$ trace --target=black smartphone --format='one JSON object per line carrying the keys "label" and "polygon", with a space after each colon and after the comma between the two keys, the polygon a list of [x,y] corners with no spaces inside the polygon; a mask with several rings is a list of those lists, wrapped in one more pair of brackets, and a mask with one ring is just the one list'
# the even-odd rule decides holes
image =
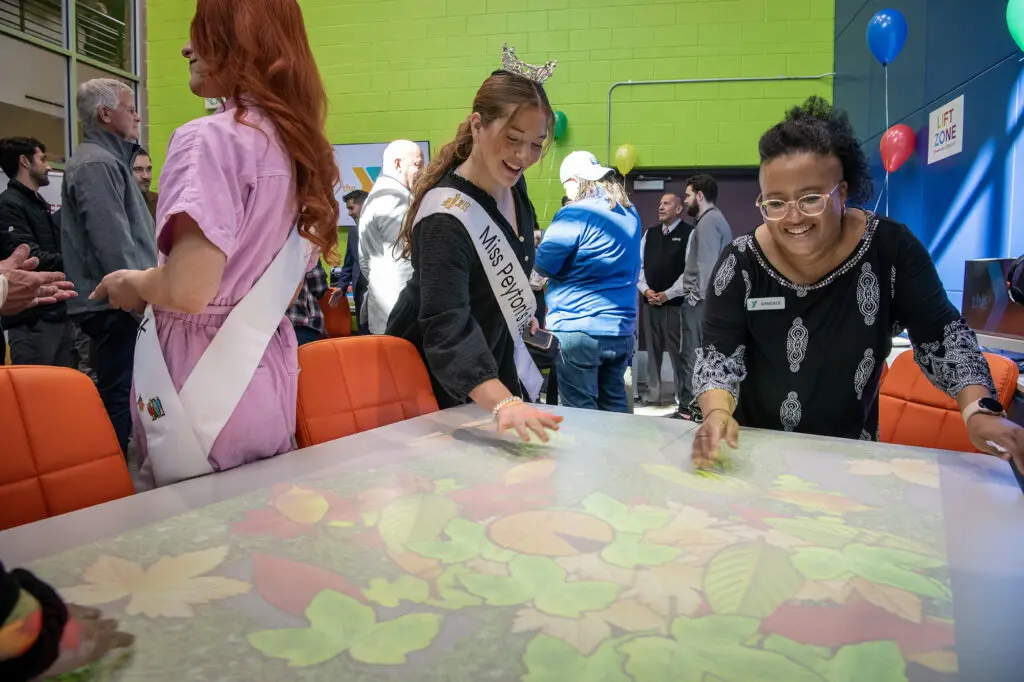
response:
{"label": "black smartphone", "polygon": [[541,350],[546,350],[550,349],[555,337],[548,331],[539,328],[533,335],[528,331],[524,338],[524,343],[528,346]]}

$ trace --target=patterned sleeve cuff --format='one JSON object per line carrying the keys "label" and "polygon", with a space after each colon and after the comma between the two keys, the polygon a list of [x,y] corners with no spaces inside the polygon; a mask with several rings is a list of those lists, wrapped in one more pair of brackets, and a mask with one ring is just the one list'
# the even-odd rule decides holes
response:
{"label": "patterned sleeve cuff", "polygon": [[994,397],[996,392],[988,363],[979,349],[976,336],[963,318],[958,318],[945,326],[941,340],[929,342],[914,342],[914,358],[925,375],[933,385],[954,399],[966,386],[977,385],[986,387]]}
{"label": "patterned sleeve cuff", "polygon": [[738,403],[741,382],[745,380],[747,373],[745,361],[745,345],[738,345],[730,357],[717,350],[714,345],[710,345],[696,349],[696,358],[693,379],[694,394],[698,396],[710,390],[716,389],[728,391]]}

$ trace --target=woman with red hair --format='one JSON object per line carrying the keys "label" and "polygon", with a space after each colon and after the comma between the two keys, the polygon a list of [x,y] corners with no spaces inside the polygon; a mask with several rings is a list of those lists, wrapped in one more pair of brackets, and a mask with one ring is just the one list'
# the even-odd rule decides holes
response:
{"label": "woman with red hair", "polygon": [[160,265],[147,271],[119,271],[106,276],[92,297],[107,297],[115,307],[144,313],[136,349],[133,399],[136,441],[145,460],[141,478],[164,485],[292,450],[297,394],[297,345],[294,331],[285,314],[319,252],[336,265],[338,205],[333,192],[339,176],[332,149],[323,131],[328,103],[296,0],[198,0],[189,43],[181,51],[189,64],[190,88],[198,97],[223,99],[219,112],[185,124],[173,133],[161,178],[157,220]]}

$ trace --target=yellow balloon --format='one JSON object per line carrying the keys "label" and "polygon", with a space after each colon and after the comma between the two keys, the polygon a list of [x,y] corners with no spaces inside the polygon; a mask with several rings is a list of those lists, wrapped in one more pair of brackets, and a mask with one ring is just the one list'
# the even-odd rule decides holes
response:
{"label": "yellow balloon", "polygon": [[615,154],[615,164],[617,169],[625,176],[636,166],[637,160],[637,152],[635,147],[631,144],[624,144],[618,148]]}

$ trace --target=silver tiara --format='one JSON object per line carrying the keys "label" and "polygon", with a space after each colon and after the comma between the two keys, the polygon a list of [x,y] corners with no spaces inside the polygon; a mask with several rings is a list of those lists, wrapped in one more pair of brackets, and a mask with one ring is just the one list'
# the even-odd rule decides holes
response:
{"label": "silver tiara", "polygon": [[539,84],[542,84],[551,77],[557,64],[557,60],[552,60],[547,62],[542,66],[531,65],[519,60],[516,56],[514,47],[509,47],[506,42],[503,46],[503,69],[509,72],[526,78]]}

